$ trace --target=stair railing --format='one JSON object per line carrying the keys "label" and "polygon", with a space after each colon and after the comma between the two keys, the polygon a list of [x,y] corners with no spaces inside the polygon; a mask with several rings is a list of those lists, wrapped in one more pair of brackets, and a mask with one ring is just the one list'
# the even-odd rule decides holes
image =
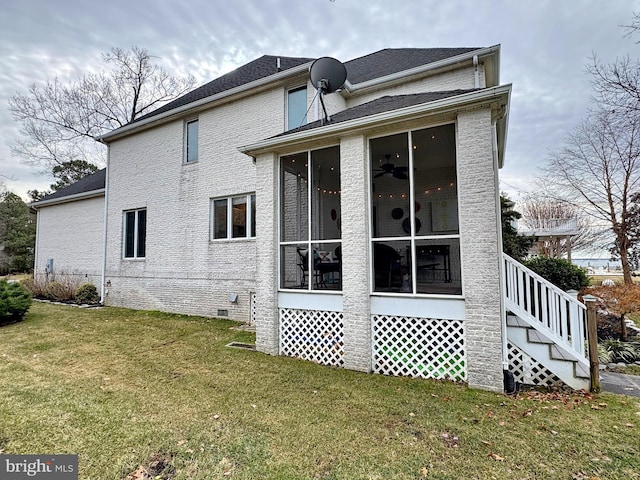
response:
{"label": "stair railing", "polygon": [[575,298],[507,255],[503,253],[503,259],[505,268],[504,283],[504,288],[506,299],[506,309],[517,315],[533,327],[545,333],[551,340],[572,351],[581,358],[588,359],[588,353],[586,329],[586,306]]}

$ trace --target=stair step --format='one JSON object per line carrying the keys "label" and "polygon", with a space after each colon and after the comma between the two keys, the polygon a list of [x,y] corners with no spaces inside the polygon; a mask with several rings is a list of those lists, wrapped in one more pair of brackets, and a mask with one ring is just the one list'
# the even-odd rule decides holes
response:
{"label": "stair step", "polygon": [[[571,358],[568,351],[558,346],[547,341],[546,336],[532,328],[527,329],[510,326],[508,329],[508,337],[510,342],[542,364],[546,368],[550,370],[564,382],[568,385],[575,389],[589,388],[589,378],[588,365],[586,368],[578,362],[575,358]],[[530,341],[530,337],[546,341],[534,342]],[[531,332],[535,332],[532,336]]]}
{"label": "stair step", "polygon": [[528,335],[527,337],[529,342],[536,343],[540,343],[552,345],[554,343],[550,340],[549,340],[547,336],[546,336],[542,333],[534,329],[530,329],[527,333]]}
{"label": "stair step", "polygon": [[551,357],[558,360],[572,361],[576,361],[575,357],[571,355],[563,349],[554,344],[553,343],[550,347]]}
{"label": "stair step", "polygon": [[509,326],[526,328],[530,328],[530,324],[525,321],[521,319],[517,316],[512,314],[507,314],[507,325]]}
{"label": "stair step", "polygon": [[576,362],[575,365],[575,371],[576,377],[587,378],[585,379],[590,379],[590,371],[588,367],[580,363]]}

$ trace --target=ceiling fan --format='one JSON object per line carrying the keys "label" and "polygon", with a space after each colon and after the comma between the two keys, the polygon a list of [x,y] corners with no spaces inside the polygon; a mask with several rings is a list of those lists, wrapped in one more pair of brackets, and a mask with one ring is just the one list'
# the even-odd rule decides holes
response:
{"label": "ceiling fan", "polygon": [[396,166],[390,162],[390,154],[384,155],[386,163],[380,165],[380,168],[373,170],[379,172],[373,178],[378,178],[384,175],[391,174],[394,178],[399,179],[407,179],[408,177],[406,173],[408,171],[408,167],[402,166]]}

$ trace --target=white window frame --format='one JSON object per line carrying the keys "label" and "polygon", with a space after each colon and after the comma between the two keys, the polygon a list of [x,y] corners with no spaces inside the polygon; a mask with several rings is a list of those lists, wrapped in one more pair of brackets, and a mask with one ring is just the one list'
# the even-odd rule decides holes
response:
{"label": "white window frame", "polygon": [[[122,245],[122,258],[125,260],[140,260],[146,258],[146,237],[148,222],[148,217],[147,208],[140,208],[123,211]],[[126,256],[127,228],[127,215],[130,213],[135,213],[134,228],[133,256]],[[139,212],[144,211],[147,215],[145,219],[145,255],[141,256],[138,255],[139,247]]]}
{"label": "white window frame", "polygon": [[[285,112],[285,131],[295,128],[299,127],[307,123],[308,119],[308,88],[307,84],[303,84],[305,85],[301,85],[287,89],[286,93]],[[305,90],[305,114],[302,120],[302,124],[289,127],[289,101],[291,93],[301,90]]]}
{"label": "white window frame", "polygon": [[[417,293],[417,277],[414,271],[411,276],[411,292],[383,292],[375,290],[375,275],[373,257],[373,246],[375,242],[396,241],[410,241],[411,264],[416,266],[416,242],[423,240],[447,240],[452,239],[457,240],[461,251],[461,238],[460,229],[457,234],[429,235],[415,235],[415,209],[414,164],[414,154],[412,146],[412,138],[413,132],[453,124],[455,131],[456,159],[456,182],[460,177],[460,167],[458,159],[458,125],[456,121],[448,121],[420,128],[396,131],[369,137],[367,141],[369,161],[368,197],[369,219],[369,243],[371,250],[371,254],[369,258],[370,280],[369,290],[371,296],[410,298],[414,297],[425,298],[425,297],[455,299],[464,298],[464,281],[461,286],[462,290],[461,294],[449,294]],[[410,180],[409,197],[409,215],[412,233],[402,237],[373,237],[373,226],[372,203],[373,199],[371,171],[370,165],[372,161],[370,144],[371,140],[397,135],[397,134],[407,133],[407,145],[409,160],[408,172]],[[459,189],[455,198],[460,206],[460,192]],[[460,259],[460,272],[462,276],[464,265]],[[458,207],[458,222],[460,218],[460,211]]]}
{"label": "white window frame", "polygon": [[[283,155],[278,158],[278,223],[277,227],[278,231],[278,291],[283,292],[309,293],[316,294],[341,295],[343,290],[336,290],[314,289],[312,280],[308,281],[304,289],[296,288],[286,288],[282,287],[282,272],[281,268],[282,264],[282,247],[291,246],[303,246],[309,252],[313,252],[314,245],[328,245],[339,244],[341,248],[343,244],[342,234],[339,238],[322,240],[318,239],[313,239],[313,226],[312,221],[313,215],[312,194],[312,152],[334,147],[340,148],[340,144],[332,144],[327,146],[310,149]],[[307,214],[308,222],[306,234],[307,240],[282,240],[282,230],[284,223],[281,206],[282,198],[284,187],[282,183],[281,166],[282,157],[302,153],[306,153],[307,157],[306,162],[308,185],[306,189],[307,201]],[[309,272],[313,258],[310,254],[307,258]],[[340,168],[342,168],[342,157],[340,157]],[[300,219],[296,220],[299,225]]]}
{"label": "white window frame", "polygon": [[[183,151],[184,149],[183,162],[185,164],[191,164],[199,162],[199,118],[195,117],[184,121],[184,142]],[[191,160],[189,158],[189,126],[195,123],[197,126],[197,139],[196,137],[197,153],[196,158]]]}
{"label": "white window frame", "polygon": [[[251,192],[245,194],[235,195],[224,197],[214,197],[210,198],[210,228],[209,239],[214,242],[234,240],[235,241],[240,240],[255,239],[256,235],[252,227],[252,221],[253,212],[252,197],[255,197],[255,192]],[[246,235],[241,237],[233,237],[233,199],[237,199],[242,197],[246,202]],[[227,204],[227,223],[226,228],[227,236],[223,238],[215,238],[215,201],[219,200],[226,200]]]}

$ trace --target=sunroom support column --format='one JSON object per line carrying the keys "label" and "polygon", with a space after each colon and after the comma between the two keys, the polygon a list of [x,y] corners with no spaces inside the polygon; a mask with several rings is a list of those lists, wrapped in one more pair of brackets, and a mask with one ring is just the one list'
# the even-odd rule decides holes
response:
{"label": "sunroom support column", "polygon": [[277,297],[278,285],[278,230],[278,178],[277,157],[273,154],[267,154],[256,157],[256,203],[259,209],[256,220],[257,226],[256,244],[261,247],[256,249],[257,267],[256,296],[256,350],[276,356],[279,352],[279,323]]}
{"label": "sunroom support column", "polygon": [[371,372],[371,330],[369,284],[369,258],[368,185],[368,163],[366,153],[366,140],[361,134],[342,138],[340,147],[341,161],[342,270],[344,338],[344,366],[348,369]]}
{"label": "sunroom support column", "polygon": [[502,305],[502,283],[500,277],[501,247],[500,236],[496,228],[499,223],[498,187],[492,152],[492,135],[491,112],[488,108],[458,114],[458,181],[462,268],[465,302],[465,325],[468,385],[472,387],[496,391],[503,391],[503,356],[501,327]]}

